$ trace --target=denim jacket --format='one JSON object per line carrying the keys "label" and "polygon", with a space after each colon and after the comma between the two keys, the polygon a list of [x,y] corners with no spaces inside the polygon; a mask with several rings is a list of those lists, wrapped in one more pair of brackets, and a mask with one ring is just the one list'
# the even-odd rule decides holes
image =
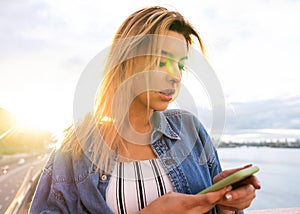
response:
{"label": "denim jacket", "polygon": [[[189,194],[195,194],[207,187],[212,185],[212,180],[214,176],[221,172],[221,168],[217,153],[204,127],[194,115],[186,111],[178,110],[168,110],[161,112],[154,112],[152,118],[154,122],[154,128],[151,137],[151,145],[155,153],[160,160],[171,181],[174,191]],[[112,213],[106,202],[106,191],[111,175],[107,173],[98,172],[92,164],[86,152],[82,154],[79,160],[73,160],[71,153],[63,152],[59,150],[54,150],[51,155],[40,178],[30,209],[30,213],[95,213],[108,214]],[[213,210],[208,213],[214,213]]]}

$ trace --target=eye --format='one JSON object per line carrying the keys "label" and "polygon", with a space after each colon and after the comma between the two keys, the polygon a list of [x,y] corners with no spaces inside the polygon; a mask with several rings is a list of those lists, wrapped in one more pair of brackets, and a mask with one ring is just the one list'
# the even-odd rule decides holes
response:
{"label": "eye", "polygon": [[160,61],[159,63],[159,67],[163,67],[166,66],[166,62],[164,62]]}
{"label": "eye", "polygon": [[179,63],[178,62],[178,67],[180,71],[184,71],[185,70],[185,66],[183,64]]}

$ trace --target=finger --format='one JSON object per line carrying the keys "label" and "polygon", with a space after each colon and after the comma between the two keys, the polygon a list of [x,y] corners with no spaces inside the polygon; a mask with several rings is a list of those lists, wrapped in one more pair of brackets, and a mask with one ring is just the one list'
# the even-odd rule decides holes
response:
{"label": "finger", "polygon": [[210,204],[215,205],[219,200],[223,199],[226,193],[232,190],[232,187],[230,186],[223,188],[217,191],[212,192],[203,194],[193,195],[194,200],[192,202],[192,206],[199,206],[199,204]]}
{"label": "finger", "polygon": [[253,176],[250,176],[247,178],[241,181],[234,184],[233,185],[233,189],[235,189],[248,184],[252,184],[253,185],[255,189],[261,189],[261,186],[259,181],[256,176],[252,175]]}
{"label": "finger", "polygon": [[243,201],[249,201],[247,200],[251,199],[253,200],[256,196],[255,190],[256,190],[252,184],[248,184],[236,189],[231,191],[225,194],[225,197],[227,201],[234,201],[238,203],[241,203]]}
{"label": "finger", "polygon": [[218,181],[223,179],[223,178],[227,177],[232,174],[243,169],[248,168],[252,166],[252,164],[246,164],[248,165],[244,165],[244,166],[232,169],[228,169],[223,171],[217,175],[213,178],[213,183],[219,182]]}
{"label": "finger", "polygon": [[[251,164],[248,164],[244,165],[244,166],[232,169],[229,169],[233,171],[233,173],[237,171],[238,171],[254,166]],[[232,173],[231,172],[231,174],[232,174]]]}
{"label": "finger", "polygon": [[257,177],[253,175],[253,177],[252,175],[250,179],[252,180],[251,184],[253,185],[255,189],[261,189],[261,186],[259,181]]}
{"label": "finger", "polygon": [[227,208],[225,209],[234,210],[243,210],[251,206],[251,204],[253,200],[253,198],[251,197],[249,198],[248,198],[242,201],[238,200],[237,201],[233,201],[230,203],[222,203],[221,207],[222,206]]}
{"label": "finger", "polygon": [[227,208],[225,209],[241,210],[246,208],[249,207],[256,196],[255,192],[255,188],[250,184],[245,186],[244,186],[236,190],[233,190],[225,194],[224,200],[219,201],[218,204],[223,206]]}

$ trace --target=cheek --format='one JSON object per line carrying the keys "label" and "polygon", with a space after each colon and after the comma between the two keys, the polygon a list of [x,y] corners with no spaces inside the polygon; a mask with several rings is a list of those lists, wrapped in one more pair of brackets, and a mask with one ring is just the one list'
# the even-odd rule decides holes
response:
{"label": "cheek", "polygon": [[[173,77],[165,71],[159,70],[161,71],[153,71],[146,73],[142,73],[138,74],[133,77],[132,87],[131,89],[134,96],[136,96],[148,91],[160,91],[171,88],[177,88],[179,87],[174,85]],[[175,84],[180,84],[180,80],[179,82]]]}
{"label": "cheek", "polygon": [[157,71],[159,72],[153,72],[150,77],[149,80],[149,87],[151,90],[158,91],[164,90],[168,88],[170,88],[170,81],[171,77],[169,76],[167,72],[161,71]]}
{"label": "cheek", "polygon": [[147,96],[148,98],[147,92],[146,92],[139,94],[135,97],[140,100],[144,103],[148,102],[147,101]]}
{"label": "cheek", "polygon": [[149,99],[151,103],[151,96],[152,92],[144,92],[142,93],[141,93],[135,96],[134,100],[141,104],[145,105],[143,106],[148,106],[149,102],[148,104],[148,97],[149,95]]}
{"label": "cheek", "polygon": [[167,88],[168,85],[167,74],[166,72],[153,72],[153,71],[146,74],[142,75],[142,74],[136,76],[133,81],[132,90],[134,95],[138,95],[145,92],[150,91],[160,91]]}
{"label": "cheek", "polygon": [[133,94],[135,97],[141,95],[141,93],[145,93],[143,92],[147,91],[145,85],[146,87],[146,84],[144,80],[141,80],[137,79],[134,82],[133,86],[132,84],[132,90]]}

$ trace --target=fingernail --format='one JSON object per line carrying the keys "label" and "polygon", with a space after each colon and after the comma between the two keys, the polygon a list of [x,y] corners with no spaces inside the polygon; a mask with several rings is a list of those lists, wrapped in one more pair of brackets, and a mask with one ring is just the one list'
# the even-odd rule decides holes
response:
{"label": "fingernail", "polygon": [[226,190],[229,191],[233,190],[232,189],[232,186],[230,186],[232,185],[228,186]]}
{"label": "fingernail", "polygon": [[261,189],[261,185],[259,181],[257,182],[258,186],[258,189]]}
{"label": "fingernail", "polygon": [[226,195],[225,193],[225,197],[228,201],[229,200],[232,198],[232,195],[228,193]]}

